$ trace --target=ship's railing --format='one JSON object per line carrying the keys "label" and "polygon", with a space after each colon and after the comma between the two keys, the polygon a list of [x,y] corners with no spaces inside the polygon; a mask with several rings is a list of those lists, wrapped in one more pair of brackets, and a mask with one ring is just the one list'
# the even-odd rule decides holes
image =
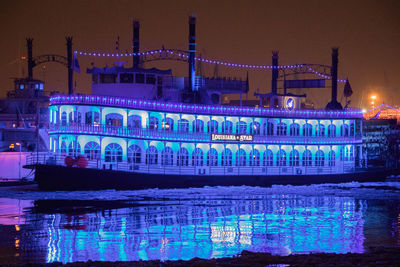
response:
{"label": "ship's railing", "polygon": [[128,98],[109,96],[81,95],[70,96],[66,95],[55,95],[50,98],[51,105],[60,105],[64,104],[69,105],[77,105],[81,104],[88,105],[111,106],[116,107],[131,108],[147,110],[166,111],[182,113],[196,114],[200,114],[249,116],[287,117],[294,118],[328,118],[332,119],[359,118],[364,118],[360,109],[350,109],[337,111],[317,110],[292,110],[292,111],[281,109],[247,107],[227,106],[217,106],[179,103],[169,103],[147,100],[140,100]]}
{"label": "ship's railing", "polygon": [[[100,160],[89,160],[86,168],[95,169],[100,169],[118,171],[157,174],[186,175],[273,175],[309,175],[351,173],[357,169],[354,162],[344,162],[335,166],[204,166],[185,166],[169,165],[121,162],[107,162]],[[67,155],[42,152],[44,153],[33,153],[27,156],[26,163],[28,165],[42,164],[49,165],[55,165],[66,166],[65,161]],[[77,167],[75,164],[73,167]]]}
{"label": "ship's railing", "polygon": [[[49,134],[54,134],[58,133],[67,134],[80,134],[103,135],[130,138],[140,138],[160,140],[165,140],[191,142],[210,142],[212,133],[185,132],[181,131],[155,130],[139,128],[104,125],[70,124],[62,126],[64,125],[55,124],[49,126]],[[301,136],[281,136],[275,135],[271,136],[261,135],[253,135],[253,139],[252,143],[286,144],[307,144],[312,145],[319,144],[323,145],[336,144],[344,144],[361,143],[362,141],[361,136],[357,135],[353,137],[330,137],[326,136],[322,137],[316,136],[307,137]],[[231,141],[212,141],[216,143],[221,142],[233,142]]]}

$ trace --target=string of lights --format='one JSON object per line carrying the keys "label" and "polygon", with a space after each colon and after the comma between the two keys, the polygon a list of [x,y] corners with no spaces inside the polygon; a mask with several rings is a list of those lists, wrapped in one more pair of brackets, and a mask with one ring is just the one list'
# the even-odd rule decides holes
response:
{"label": "string of lights", "polygon": [[[160,54],[161,55],[163,53],[177,56],[177,57],[185,59],[190,57],[184,53],[171,50],[167,49],[160,49],[158,50],[153,50],[144,52],[134,53],[106,53],[78,51],[74,51],[75,54],[78,55],[98,57],[125,57],[140,56]],[[254,65],[246,64],[232,63],[210,59],[201,58],[199,57],[194,57],[195,61],[199,61],[212,64],[216,64],[230,67],[234,67],[250,69],[294,69],[304,67],[304,64],[284,65],[275,66],[271,65]],[[308,66],[308,70],[316,75],[328,80],[332,78],[331,77],[322,73],[316,71],[312,68]],[[339,79],[337,81],[343,83],[347,80]]]}

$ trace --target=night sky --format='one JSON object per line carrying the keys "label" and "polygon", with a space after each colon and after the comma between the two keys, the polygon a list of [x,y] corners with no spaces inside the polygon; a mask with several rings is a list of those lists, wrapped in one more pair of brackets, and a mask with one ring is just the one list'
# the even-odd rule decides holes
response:
{"label": "night sky", "polygon": [[[26,64],[19,59],[26,54],[26,37],[34,37],[33,57],[44,54],[55,54],[66,55],[65,36],[73,35],[73,50],[87,50],[103,52],[115,52],[115,40],[120,35],[120,50],[131,52],[132,27],[131,22],[134,17],[141,22],[140,36],[141,51],[164,47],[187,50],[188,41],[188,15],[197,14],[197,50],[206,58],[245,64],[271,64],[271,50],[279,50],[279,64],[312,63],[331,65],[331,47],[339,47],[339,78],[349,78],[354,92],[352,107],[368,108],[368,98],[373,92],[378,95],[378,104],[383,102],[393,105],[400,105],[400,1],[395,0],[331,1],[316,0],[312,1],[253,1],[249,0],[209,1],[135,1],[131,0],[111,1],[100,0],[96,1],[10,1],[0,0],[0,28],[2,35],[0,46],[0,96],[4,97],[7,91],[12,90],[12,77],[27,75]],[[45,80],[45,90],[67,93],[67,69],[58,63],[47,63],[34,68],[34,78]],[[97,67],[112,66],[115,59],[101,60],[88,57],[78,57],[82,72],[75,75],[78,93],[90,93],[90,76],[84,73],[92,61]],[[270,92],[271,71],[249,70],[250,86],[249,99],[253,98],[253,93],[258,87],[261,92]],[[180,62],[147,63],[146,67],[172,68],[175,76],[187,76],[187,64]],[[330,98],[330,89],[309,89],[308,94],[318,107],[324,107]],[[245,78],[246,72],[240,69],[231,69],[219,67],[220,75]],[[214,65],[203,65],[203,73],[209,76],[214,74]],[[343,84],[339,84],[338,101],[342,98]],[[131,57],[126,66],[132,66]]]}

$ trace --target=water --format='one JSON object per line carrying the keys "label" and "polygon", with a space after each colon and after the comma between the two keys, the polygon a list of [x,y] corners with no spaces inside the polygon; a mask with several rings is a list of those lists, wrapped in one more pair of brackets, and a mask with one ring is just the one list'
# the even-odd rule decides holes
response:
{"label": "water", "polygon": [[190,259],[194,257],[209,258],[232,256],[246,250],[284,255],[300,253],[322,252],[345,253],[350,252],[363,253],[371,246],[400,246],[400,183],[350,183],[338,185],[287,186],[275,186],[271,188],[243,187],[217,187],[213,188],[127,191],[63,192],[37,192],[30,189],[0,188],[0,263],[9,261],[46,263],[53,262],[71,262],[92,260],[109,261],[124,261],[157,259],[166,260]]}

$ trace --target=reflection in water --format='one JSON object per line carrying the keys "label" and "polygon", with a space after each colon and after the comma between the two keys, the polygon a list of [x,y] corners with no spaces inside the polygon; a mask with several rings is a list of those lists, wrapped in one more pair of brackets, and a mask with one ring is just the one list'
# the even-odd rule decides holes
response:
{"label": "reflection in water", "polygon": [[107,211],[95,211],[66,214],[55,213],[47,214],[29,213],[27,219],[40,222],[44,231],[38,238],[24,240],[26,248],[33,247],[46,247],[46,262],[68,262],[92,260],[123,261],[157,259],[166,260],[189,259],[194,257],[207,258],[230,256],[246,250],[267,252],[284,255],[291,253],[326,252],[344,253],[351,252],[364,252],[363,213],[366,209],[366,201],[343,197],[309,197],[290,195],[265,195],[239,198],[232,196],[228,197],[214,196],[185,199],[172,199],[136,201],[129,207],[114,209]]}

